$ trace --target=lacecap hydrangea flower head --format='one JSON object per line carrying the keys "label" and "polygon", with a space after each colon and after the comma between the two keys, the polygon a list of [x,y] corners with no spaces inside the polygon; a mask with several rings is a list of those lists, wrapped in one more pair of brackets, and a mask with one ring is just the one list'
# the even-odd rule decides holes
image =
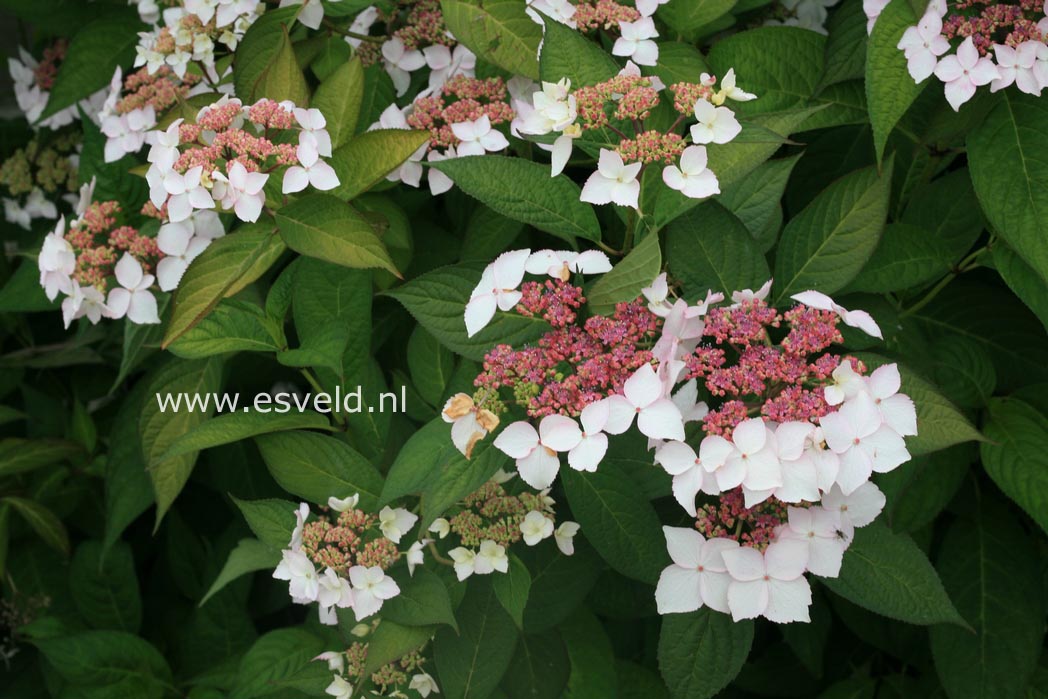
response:
{"label": "lacecap hydrangea flower head", "polygon": [[457,447],[468,455],[480,441],[494,435],[493,446],[512,458],[525,483],[543,492],[553,484],[564,461],[578,472],[599,470],[616,436],[635,428],[646,438],[653,464],[671,476],[673,497],[694,523],[689,527],[664,527],[672,565],[662,573],[655,595],[660,613],[689,612],[704,606],[741,619],[763,616],[775,622],[807,621],[811,595],[805,573],[834,578],[857,528],[872,522],[885,502],[871,475],[891,471],[911,459],[903,438],[918,433],[914,402],[900,392],[901,378],[896,364],[873,367],[841,351],[841,323],[880,339],[880,327],[867,312],[846,309],[818,290],[795,294],[784,311],[768,304],[772,280],[758,289],[687,299],[676,296],[666,274],[659,275],[635,300],[617,304],[611,315],[587,315],[580,277],[609,271],[612,265],[602,252],[516,250],[502,254],[485,270],[466,307],[464,319],[469,334],[475,334],[500,311],[544,318],[551,329],[527,347],[496,346],[487,354],[473,394],[453,396],[443,412]]}

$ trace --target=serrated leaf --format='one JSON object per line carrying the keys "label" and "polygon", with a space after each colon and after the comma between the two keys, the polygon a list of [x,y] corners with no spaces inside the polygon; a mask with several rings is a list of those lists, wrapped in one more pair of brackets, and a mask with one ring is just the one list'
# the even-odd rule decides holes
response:
{"label": "serrated leaf", "polygon": [[281,559],[281,554],[279,549],[257,539],[241,539],[230,553],[220,572],[208,590],[198,603],[201,607],[212,597],[232,581],[244,575],[257,571],[274,569],[279,563]]}
{"label": "serrated leaf", "polygon": [[51,510],[36,502],[24,498],[12,496],[7,496],[0,499],[0,504],[6,504],[28,524],[33,530],[45,543],[64,554],[68,554],[70,549],[68,535],[64,526],[61,521]]}
{"label": "serrated leaf", "polygon": [[[332,141],[332,148],[337,149],[347,142],[356,131],[363,101],[364,85],[364,73],[359,57],[341,64],[321,82],[314,95],[311,106],[321,111],[327,122],[327,129]],[[340,45],[345,46],[345,42],[334,39]]]}
{"label": "serrated leaf", "polygon": [[384,603],[382,610],[383,620],[390,620],[405,626],[425,626],[446,625],[458,629],[447,588],[439,576],[424,567],[417,567],[409,579],[400,583],[400,594]]}
{"label": "serrated leaf", "polygon": [[185,359],[199,359],[221,354],[244,351],[263,352],[275,352],[280,349],[273,335],[279,331],[268,320],[263,310],[253,303],[231,299],[224,299],[213,310],[171,344],[169,350],[172,354]]}
{"label": "serrated leaf", "polygon": [[531,576],[526,566],[519,558],[511,554],[509,558],[509,568],[507,574],[496,576],[493,580],[494,592],[501,605],[512,618],[518,629],[523,629],[523,616],[529,595],[531,584]]}
{"label": "serrated leaf", "polygon": [[368,651],[364,673],[369,674],[386,664],[392,662],[425,645],[433,637],[436,627],[414,626],[404,626],[392,621],[384,620],[368,640]]}
{"label": "serrated leaf", "polygon": [[464,309],[471,293],[481,278],[481,271],[471,266],[439,267],[385,293],[399,301],[421,325],[446,347],[456,353],[469,359],[480,361],[488,350],[496,344],[504,343],[516,346],[537,339],[549,329],[549,325],[539,318],[527,317],[511,312],[496,312],[494,319],[482,330],[472,337],[467,336],[464,318]]}
{"label": "serrated leaf", "polygon": [[886,218],[890,194],[890,163],[881,177],[873,167],[853,172],[830,185],[785,226],[777,249],[775,274],[778,304],[798,292],[813,289],[830,295],[840,290],[858,274],[867,258],[877,246]]}
{"label": "serrated leaf", "polygon": [[302,628],[282,628],[267,633],[260,637],[244,655],[240,662],[235,681],[229,695],[230,699],[248,699],[270,693],[276,683],[292,677],[301,669],[307,666],[317,654],[324,650],[324,641]]}
{"label": "serrated leaf", "polygon": [[729,684],[740,671],[749,653],[753,638],[753,621],[733,622],[730,616],[705,608],[693,613],[667,615],[663,617],[658,650],[658,658],[660,671],[674,699],[705,699],[712,697]]}
{"label": "serrated leaf", "polygon": [[555,83],[566,77],[570,80],[572,89],[595,84],[615,76],[620,69],[616,61],[595,43],[591,41],[574,29],[549,18],[545,18],[545,30],[539,62],[539,71],[543,81]]}
{"label": "serrated leaf", "polygon": [[667,258],[671,261],[670,270],[683,284],[686,298],[698,300],[704,298],[708,290],[730,294],[734,291],[745,289],[757,289],[769,279],[770,273],[766,262],[749,232],[735,216],[717,202],[708,202],[680,217],[668,227],[666,236]]}
{"label": "serrated leaf", "polygon": [[362,269],[380,268],[400,276],[388,252],[370,224],[354,209],[334,195],[315,193],[301,198],[277,212],[276,219],[281,238],[293,250],[305,255],[351,268]]}
{"label": "serrated leaf", "polygon": [[525,12],[526,5],[516,0],[441,0],[440,5],[447,28],[459,41],[480,57],[512,73],[535,79],[539,79],[539,68],[537,58],[538,48],[542,38],[542,29],[529,18]]}
{"label": "serrated leaf", "polygon": [[877,162],[881,161],[889,135],[910,106],[928,83],[915,84],[908,71],[906,57],[897,47],[899,40],[906,29],[917,24],[917,17],[908,0],[892,0],[878,15],[870,36],[866,53],[865,74],[867,101],[874,139]]}
{"label": "serrated leaf", "polygon": [[661,270],[662,258],[657,233],[650,233],[635,248],[614,266],[612,270],[599,278],[593,285],[588,294],[588,305],[593,314],[606,315],[614,312],[616,303],[632,301],[640,296],[642,288],[650,285]]}
{"label": "serrated leaf", "polygon": [[355,136],[333,152],[330,162],[339,178],[339,185],[330,192],[331,196],[343,201],[355,198],[373,187],[401,165],[430,139],[429,131],[400,129],[375,129]]}
{"label": "serrated leaf", "polygon": [[436,162],[431,165],[450,177],[463,191],[482,202],[497,212],[573,243],[577,237],[597,242],[601,241],[601,232],[593,207],[580,200],[581,188],[566,176],[550,177],[549,166],[519,158],[496,155],[462,157]]}
{"label": "serrated leaf", "polygon": [[157,463],[187,454],[265,434],[290,430],[305,430],[312,429],[332,431],[333,429],[328,418],[317,412],[289,412],[279,413],[271,408],[267,411],[253,409],[219,415],[211,418],[197,425],[173,441],[165,452],[159,456]]}
{"label": "serrated leaf", "polygon": [[510,617],[501,607],[488,580],[475,577],[469,581],[466,596],[459,608],[459,633],[443,627],[439,629],[433,643],[435,661],[442,683],[441,688],[447,695],[469,699],[487,698],[498,685],[511,662],[517,643],[517,632]]}
{"label": "serrated leaf", "polygon": [[1048,435],[1048,419],[1037,408],[1022,400],[1011,398],[995,398],[989,404],[989,420],[984,427],[985,434],[990,441],[981,445],[980,450],[984,468],[1001,490],[1028,513],[1044,531],[1048,533],[1048,455],[1044,449]]}
{"label": "serrated leaf", "polygon": [[847,291],[883,293],[910,289],[940,278],[948,272],[952,261],[948,246],[942,240],[927,235],[925,231],[915,226],[902,223],[887,224],[877,247],[858,275],[847,285]]}
{"label": "serrated leaf", "polygon": [[884,616],[913,624],[926,625],[946,623],[967,626],[944,590],[941,581],[925,555],[908,536],[891,532],[882,524],[875,522],[855,532],[854,538],[845,554],[839,578],[820,578],[830,590],[859,606]]}
{"label": "serrated leaf", "polygon": [[243,515],[249,527],[259,540],[274,550],[279,551],[288,546],[296,523],[296,503],[279,499],[243,500],[232,497],[234,502]]}
{"label": "serrated leaf", "polygon": [[78,582],[70,588],[78,612],[91,627],[101,629],[110,629],[134,633],[138,632],[142,617],[142,604],[131,548],[122,542],[106,551],[100,542],[88,540],[79,545],[72,559],[69,574]]}
{"label": "serrated leaf", "polygon": [[310,432],[291,431],[257,436],[255,440],[270,472],[278,483],[287,491],[312,503],[325,504],[330,496],[344,498],[357,493],[360,497],[360,507],[366,511],[374,510],[383,484],[381,476],[367,460],[344,442],[332,437]]}

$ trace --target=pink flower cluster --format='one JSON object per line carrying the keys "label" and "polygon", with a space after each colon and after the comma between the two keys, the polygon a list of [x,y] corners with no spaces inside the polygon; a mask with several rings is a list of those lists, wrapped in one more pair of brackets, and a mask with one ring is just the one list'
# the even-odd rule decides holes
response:
{"label": "pink flower cluster", "polygon": [[[468,332],[477,333],[498,310],[542,317],[553,327],[532,345],[516,348],[500,345],[487,354],[474,397],[461,399],[491,414],[483,430],[472,429],[470,447],[500,426],[498,416],[513,412],[526,417],[499,429],[493,445],[514,460],[521,478],[535,489],[548,488],[557,476],[564,453],[571,469],[596,471],[609,449],[609,439],[636,426],[654,452],[653,460],[671,476],[673,497],[696,520],[693,529],[664,528],[673,564],[664,573],[655,596],[662,613],[691,611],[705,605],[739,619],[761,616],[780,622],[807,620],[811,593],[804,572],[835,578],[854,529],[872,521],[883,506],[883,496],[870,479],[873,472],[889,472],[910,458],[903,438],[918,433],[914,403],[900,391],[899,369],[890,363],[867,374],[864,364],[833,349],[842,341],[840,322],[880,338],[880,329],[868,313],[844,308],[822,293],[808,290],[791,297],[797,304],[782,312],[767,303],[772,281],[757,290],[735,291],[727,305],[723,295],[710,292],[696,304],[675,296],[665,274],[658,276],[636,301],[619,304],[611,316],[584,315],[582,289],[567,282],[572,273],[599,273],[611,268],[602,254],[521,250],[503,254],[486,269],[464,312]],[[701,437],[691,444],[685,429],[690,422],[701,425]],[[543,282],[522,282],[526,273],[550,276]],[[465,436],[455,423],[451,432],[458,447]],[[448,418],[469,419],[464,410]],[[699,393],[715,404],[711,411]]]}
{"label": "pink flower cluster", "polygon": [[490,128],[510,122],[514,117],[514,110],[507,100],[507,91],[504,81],[497,77],[482,79],[463,76],[457,76],[448,80],[438,94],[416,99],[411,112],[406,118],[408,126],[415,129],[427,130],[431,133],[430,150],[443,150],[460,147],[462,141],[456,133],[453,124],[474,123],[486,116]]}

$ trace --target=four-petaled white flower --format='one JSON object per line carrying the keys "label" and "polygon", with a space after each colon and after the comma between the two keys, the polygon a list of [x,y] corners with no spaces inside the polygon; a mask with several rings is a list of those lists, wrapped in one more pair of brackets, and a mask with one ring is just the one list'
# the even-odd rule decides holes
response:
{"label": "four-petaled white flower", "polygon": [[453,568],[459,581],[465,580],[476,572],[476,552],[464,547],[457,547],[447,552],[453,562]]}
{"label": "four-petaled white flower", "polygon": [[534,488],[539,489],[548,488],[555,479],[560,467],[558,452],[568,452],[580,443],[583,435],[574,419],[561,415],[547,415],[540,421],[538,430],[527,421],[518,421],[506,427],[495,440],[494,446],[507,455],[516,460],[516,467],[522,479]]}
{"label": "four-petaled white flower", "polygon": [[262,190],[270,175],[258,172],[249,172],[241,162],[235,161],[232,165],[228,165],[228,175],[216,171],[213,175],[214,180],[213,193],[214,198],[220,201],[224,210],[232,209],[240,220],[247,222],[255,222],[260,215],[265,201],[265,195]]}
{"label": "four-petaled white flower", "polygon": [[732,431],[730,441],[718,435],[707,435],[700,444],[700,456],[704,469],[715,474],[719,488],[723,491],[743,485],[746,507],[750,507],[766,498],[772,490],[783,485],[781,465],[776,450],[775,437],[761,417],[741,421]]}
{"label": "four-petaled white flower", "polygon": [[913,436],[917,434],[916,410],[913,401],[909,396],[899,393],[901,386],[901,377],[897,364],[888,364],[877,368],[864,381],[866,390],[876,406],[885,424],[901,436]]}
{"label": "four-petaled white flower", "polygon": [[455,136],[460,142],[456,148],[459,157],[475,155],[482,155],[486,152],[493,152],[505,149],[510,145],[504,134],[491,127],[489,115],[485,114],[473,121],[453,123],[450,126]]}
{"label": "four-petaled white flower", "polygon": [[484,270],[480,281],[472,292],[464,311],[464,317],[468,335],[471,337],[485,327],[494,316],[496,310],[509,311],[518,303],[523,294],[518,290],[525,273],[526,265],[531,253],[530,249],[522,249],[503,253]]}
{"label": "four-petaled white flower", "polygon": [[722,106],[716,106],[704,99],[698,99],[693,107],[694,115],[698,123],[692,125],[690,131],[692,139],[696,144],[725,144],[734,139],[741,131],[741,126],[730,108]]}
{"label": "four-petaled white flower", "polygon": [[429,532],[437,535],[439,539],[444,539],[450,532],[450,524],[447,519],[440,517],[433,521],[428,530]]}
{"label": "four-petaled white flower", "polygon": [[188,265],[207,248],[214,239],[224,235],[224,229],[217,214],[210,210],[199,210],[183,222],[162,224],[157,236],[157,246],[164,256],[157,264],[157,281],[161,290],[168,291],[176,288]]}
{"label": "four-petaled white flower", "polygon": [[678,408],[673,401],[665,396],[663,384],[650,364],[644,364],[638,369],[623,383],[623,395],[613,395],[608,398],[610,414],[603,431],[613,435],[621,434],[630,428],[636,416],[638,428],[645,436],[653,439],[684,440],[683,419]]}
{"label": "four-petaled white flower", "polygon": [[659,36],[653,20],[650,16],[645,16],[634,22],[619,22],[620,36],[613,45],[612,53],[617,56],[630,57],[636,64],[646,66],[654,66],[658,63],[659,49],[658,44],[653,40]]}
{"label": "four-petaled white flower", "polygon": [[474,569],[477,574],[490,574],[494,572],[504,573],[508,572],[509,562],[505,547],[492,540],[483,540],[476,555],[474,563]]}
{"label": "four-petaled white flower", "polygon": [[808,508],[789,507],[788,512],[788,524],[778,531],[778,540],[796,542],[807,549],[807,560],[806,569],[816,575],[833,578],[838,577],[846,545],[839,535],[841,518],[839,513],[816,506]]}
{"label": "four-petaled white flower", "polygon": [[576,10],[576,6],[567,0],[530,0],[525,7],[526,14],[537,24],[544,25],[542,14],[557,22],[576,29],[574,17]]}
{"label": "four-petaled white flower", "polygon": [[952,108],[956,111],[974,95],[977,87],[988,84],[1001,76],[996,66],[989,57],[980,57],[978,50],[975,46],[972,37],[968,36],[953,54],[943,57],[935,67],[934,73],[945,85],[945,95]]}
{"label": "four-petaled white flower", "polygon": [[418,516],[402,508],[393,509],[386,505],[379,513],[379,519],[380,529],[385,537],[394,543],[399,543],[403,535],[412,528],[418,519]]}
{"label": "four-petaled white flower", "polygon": [[724,551],[722,556],[731,579],[727,595],[728,607],[735,621],[763,616],[776,623],[787,623],[799,621],[810,622],[808,609],[811,603],[811,591],[808,581],[802,576],[808,559],[803,548],[791,542],[777,542],[768,546],[763,555],[758,550],[748,547],[739,547]]}
{"label": "four-petaled white flower", "polygon": [[117,283],[121,286],[112,289],[109,293],[107,304],[112,318],[117,319],[127,316],[130,321],[137,324],[152,324],[160,322],[156,300],[149,288],[154,283],[154,275],[144,274],[141,264],[126,251],[114,268]]}
{"label": "four-petaled white flower", "polygon": [[568,451],[568,463],[574,470],[594,472],[599,464],[606,454],[608,446],[608,437],[603,431],[610,416],[610,405],[605,398],[591,403],[584,407],[580,414],[581,430],[581,437],[577,444]]}
{"label": "four-petaled white flower", "polygon": [[703,468],[700,459],[692,447],[681,441],[674,441],[667,442],[657,449],[654,459],[672,478],[672,491],[675,499],[692,516],[696,515],[695,499],[699,491],[715,496],[721,492],[714,475]]}
{"label": "four-petaled white flower", "polygon": [[166,203],[169,220],[175,223],[188,219],[195,210],[213,208],[215,204],[212,195],[204,185],[202,180],[203,172],[202,166],[194,166],[182,174],[173,169],[162,173],[152,168],[147,174],[147,181],[150,186],[150,198],[153,204],[159,208]]}
{"label": "four-petaled white flower", "polygon": [[147,138],[151,143],[151,147],[147,155],[147,161],[155,165],[162,173],[170,170],[179,156],[178,147],[180,140],[179,128],[184,120],[180,118],[172,122],[165,131],[151,131]]}
{"label": "four-petaled white flower", "polygon": [[668,551],[673,563],[662,571],[656,589],[655,596],[658,612],[662,614],[693,612],[704,606],[728,614],[728,589],[731,582],[723,555],[727,551],[739,548],[736,541],[723,538],[706,539],[695,529],[663,526]]}
{"label": "four-petaled white flower", "polygon": [[554,523],[552,519],[541,512],[532,510],[525,516],[520,525],[520,529],[523,539],[528,546],[533,546],[545,539],[554,534]]}
{"label": "four-petaled white flower", "polygon": [[949,41],[942,34],[943,20],[934,9],[928,9],[917,25],[906,29],[897,45],[898,49],[903,50],[908,62],[908,71],[915,82],[920,83],[932,75],[938,62],[938,58],[950,49]]}
{"label": "four-petaled white flower", "polygon": [[668,0],[636,0],[636,8],[642,17],[650,17],[655,13],[659,6],[670,1]]}
{"label": "four-petaled white flower", "polygon": [[330,135],[326,129],[326,119],[319,109],[313,108],[308,109],[296,107],[293,112],[296,121],[302,129],[299,135],[300,143],[311,142],[321,156],[330,157],[332,153],[332,145]]}
{"label": "four-petaled white flower", "polygon": [[92,324],[97,324],[102,317],[109,317],[110,311],[105,303],[106,299],[102,292],[93,286],[81,287],[79,283],[73,280],[69,295],[62,301],[61,308],[63,317],[64,327],[68,329],[73,320],[86,316]]}
{"label": "four-petaled white flower", "polygon": [[1039,80],[1036,72],[1038,52],[1046,49],[1045,43],[1033,40],[1028,40],[1015,47],[998,44],[993,45],[998,71],[1001,76],[990,83],[990,92],[995,92],[1014,84],[1024,93],[1040,96],[1042,90],[1048,83]]}
{"label": "four-petaled white flower", "polygon": [[319,618],[322,624],[331,625],[337,624],[335,608],[348,608],[353,606],[353,596],[349,581],[339,576],[332,568],[328,567],[318,579],[318,591],[316,600],[319,606]]}
{"label": "four-petaled white flower", "polygon": [[722,78],[720,88],[713,98],[714,104],[720,105],[727,99],[743,102],[757,99],[756,95],[743,90],[736,85],[736,76],[734,72],[734,68],[730,68]]}
{"label": "four-petaled white flower", "polygon": [[840,456],[840,467],[837,482],[845,495],[850,494],[869,479],[872,471],[887,473],[911,458],[901,435],[883,422],[877,405],[867,393],[859,393],[853,399],[846,401],[838,411],[820,417],[820,425],[828,446]]}
{"label": "four-petaled white flower", "polygon": [[391,599],[400,593],[399,587],[393,579],[385,574],[380,566],[365,567],[358,565],[350,568],[349,576],[352,587],[353,605],[354,614],[358,621],[373,615],[380,610],[385,600]]}
{"label": "four-petaled white flower", "polygon": [[662,178],[666,185],[690,198],[699,199],[709,197],[720,192],[718,179],[714,173],[707,168],[707,152],[704,146],[695,145],[685,148],[680,158],[680,166],[668,165],[662,170]]}
{"label": "four-petaled white flower", "polygon": [[340,675],[333,675],[332,681],[325,690],[326,694],[331,696],[335,699],[351,699],[355,691],[355,686]]}
{"label": "four-petaled white flower", "polygon": [[731,298],[733,302],[731,308],[735,308],[744,304],[766,299],[769,293],[773,283],[773,279],[769,279],[756,291],[749,289],[744,289],[740,291],[732,291]]}
{"label": "four-petaled white flower", "polygon": [[282,559],[272,574],[273,578],[289,582],[289,593],[296,602],[303,603],[315,601],[319,593],[319,578],[314,565],[302,551],[284,550],[282,554]]}
{"label": "four-petaled white flower", "polygon": [[429,84],[429,90],[434,91],[440,90],[449,79],[456,76],[474,77],[477,58],[475,54],[462,44],[457,44],[453,50],[442,44],[435,44],[422,49],[426,63],[430,69]]}
{"label": "four-petaled white flower", "polygon": [[657,316],[664,317],[668,314],[672,307],[668,300],[669,290],[667,275],[664,271],[658,275],[649,286],[641,288],[641,292],[648,302],[648,310]]}
{"label": "four-petaled white flower", "polygon": [[636,179],[643,163],[637,162],[626,165],[618,152],[602,148],[599,155],[597,171],[591,174],[584,185],[580,199],[584,202],[595,204],[604,204],[613,203],[637,209],[641,183]]}
{"label": "four-petaled white flower", "polygon": [[405,94],[410,84],[410,74],[426,65],[425,57],[421,51],[414,49],[407,49],[403,41],[397,36],[383,43],[381,50],[384,61],[385,69],[389,75],[396,89],[396,93],[398,97]]}
{"label": "four-petaled white flower", "polygon": [[852,539],[855,528],[861,528],[873,522],[883,509],[886,503],[886,497],[873,482],[868,481],[848,495],[844,494],[839,486],[835,485],[822,497],[821,506],[837,515],[840,523],[838,534],[846,546]]}
{"label": "four-petaled white flower", "polygon": [[325,191],[333,189],[339,185],[339,180],[333,168],[326,162],[320,158],[316,146],[308,141],[304,141],[298,145],[296,152],[299,164],[289,167],[285,172],[282,185],[282,193],[294,193],[304,190],[309,184],[318,190]]}

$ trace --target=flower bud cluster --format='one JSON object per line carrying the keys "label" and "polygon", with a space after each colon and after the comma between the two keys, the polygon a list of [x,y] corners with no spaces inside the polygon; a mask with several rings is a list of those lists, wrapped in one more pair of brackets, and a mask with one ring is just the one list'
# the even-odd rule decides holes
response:
{"label": "flower bud cluster", "polygon": [[359,624],[350,632],[360,640],[352,643],[342,652],[328,651],[319,655],[312,660],[325,662],[329,670],[333,672],[332,682],[326,689],[327,694],[338,699],[352,699],[357,687],[364,686],[368,696],[406,697],[405,691],[414,691],[424,698],[432,694],[439,694],[439,688],[434,679],[425,669],[425,664],[433,661],[424,653],[425,647],[413,650],[381,667],[365,677],[370,638],[378,625],[378,621],[370,624]]}
{"label": "flower bud cluster", "polygon": [[[735,291],[728,302],[723,294],[709,292],[696,304],[674,296],[665,273],[656,278],[633,304],[621,304],[613,317],[583,316],[581,291],[564,281],[573,273],[601,272],[611,268],[602,254],[520,250],[504,253],[486,269],[465,310],[466,329],[473,335],[499,311],[548,316],[554,328],[530,347],[499,346],[490,352],[475,383],[487,392],[468,402],[473,410],[489,410],[493,418],[515,402],[529,418],[501,427],[496,418],[482,431],[470,431],[471,444],[498,429],[493,446],[513,459],[524,482],[544,494],[556,478],[564,453],[571,469],[594,472],[607,454],[609,439],[636,426],[654,452],[653,460],[671,476],[673,497],[695,520],[694,528],[664,528],[673,564],[663,574],[655,596],[662,613],[692,611],[704,605],[739,619],[761,616],[780,622],[807,620],[811,596],[805,573],[835,578],[855,529],[873,521],[885,498],[870,480],[874,472],[889,472],[910,459],[903,437],[918,433],[914,403],[900,391],[901,376],[893,363],[868,372],[864,364],[833,349],[842,341],[840,322],[880,339],[881,331],[869,313],[846,309],[821,292],[807,291],[791,296],[794,306],[782,312],[767,303],[772,281],[758,289]],[[587,341],[599,345],[593,330],[598,327],[625,341],[632,360],[621,364],[622,352],[602,355],[600,365],[616,372],[608,382],[591,382]],[[549,275],[554,281],[521,285],[526,273]],[[627,331],[622,333],[623,310],[631,309]],[[585,387],[565,397],[566,386]],[[701,394],[716,405],[711,411]]]}
{"label": "flower bud cluster", "polygon": [[76,203],[77,177],[80,145],[78,135],[70,130],[45,137],[37,135],[23,147],[18,149],[0,165],[0,185],[5,190],[3,200],[5,220],[29,231],[33,220],[40,218],[53,220],[58,218],[58,207],[54,201],[62,197],[70,206]]}

